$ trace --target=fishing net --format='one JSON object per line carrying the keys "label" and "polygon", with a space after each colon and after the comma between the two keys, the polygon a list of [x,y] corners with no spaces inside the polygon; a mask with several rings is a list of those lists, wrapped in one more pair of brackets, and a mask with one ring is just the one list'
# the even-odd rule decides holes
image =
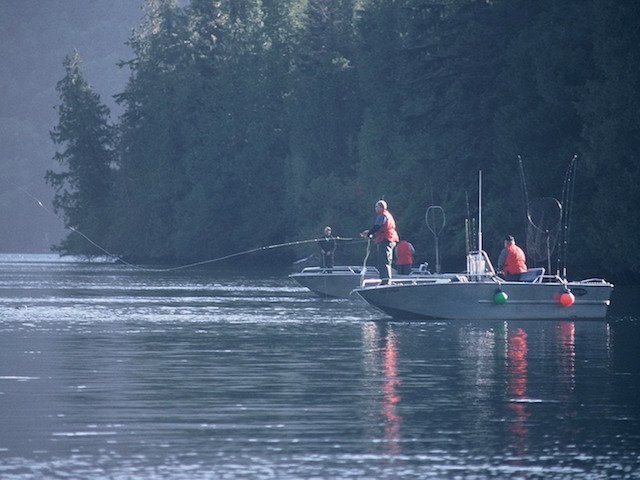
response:
{"label": "fishing net", "polygon": [[551,255],[557,249],[557,272],[566,279],[566,260],[569,242],[570,219],[575,185],[577,162],[577,154],[573,157],[565,173],[562,191],[561,201],[551,197],[536,198],[529,201],[527,186],[522,159],[518,154],[518,158],[527,222],[527,256],[533,262],[547,261],[547,267],[551,272]]}
{"label": "fishing net", "polygon": [[425,219],[427,226],[434,236],[439,236],[444,228],[446,224],[446,219],[444,211],[441,206],[429,206],[425,214]]}
{"label": "fishing net", "polygon": [[562,217],[562,206],[558,200],[552,197],[533,198],[528,202],[527,215],[527,236],[526,240],[527,248],[527,255],[532,262],[546,262],[550,261],[551,256],[557,247],[561,231]]}
{"label": "fishing net", "polygon": [[425,214],[425,220],[428,228],[432,233],[434,237],[436,264],[436,273],[440,273],[440,269],[439,242],[439,236],[442,232],[446,223],[446,219],[444,211],[441,206],[429,206]]}

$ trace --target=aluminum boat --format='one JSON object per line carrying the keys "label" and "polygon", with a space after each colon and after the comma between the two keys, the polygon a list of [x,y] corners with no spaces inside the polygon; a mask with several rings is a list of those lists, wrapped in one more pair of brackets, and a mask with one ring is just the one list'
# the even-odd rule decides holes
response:
{"label": "aluminum boat", "polygon": [[433,319],[502,320],[527,320],[544,319],[567,320],[586,320],[603,319],[606,315],[614,285],[602,279],[594,278],[577,281],[568,281],[556,275],[545,275],[544,268],[530,269],[520,282],[506,281],[497,275],[485,251],[469,252],[467,260],[467,271],[462,273],[437,275],[432,278],[422,277],[382,286],[366,282],[354,291],[367,302],[390,316],[400,319],[420,318]]}

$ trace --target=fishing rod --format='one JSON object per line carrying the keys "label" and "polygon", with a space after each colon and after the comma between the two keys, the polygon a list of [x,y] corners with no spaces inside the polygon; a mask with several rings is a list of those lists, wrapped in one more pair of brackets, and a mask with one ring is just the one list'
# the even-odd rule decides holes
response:
{"label": "fishing rod", "polygon": [[578,155],[575,154],[569,164],[565,173],[561,197],[561,201],[564,208],[562,212],[561,222],[561,235],[560,248],[558,248],[558,271],[561,272],[562,278],[566,278],[567,272],[567,259],[569,244],[570,224],[570,220],[573,207],[573,199],[575,190],[576,172]]}
{"label": "fishing rod", "polygon": [[518,154],[517,156],[519,168],[519,173],[521,181],[521,185],[524,203],[524,212],[525,218],[529,218],[529,202],[528,191],[524,169],[523,163],[521,155]]}
{"label": "fishing rod", "polygon": [[[231,254],[216,258],[170,268],[158,269],[151,269],[151,271],[165,272],[172,271],[194,267],[225,260],[239,256],[257,252],[285,247],[300,245],[310,243],[316,243],[325,240],[322,238],[315,238],[304,240],[294,241],[283,243],[264,246],[251,249]],[[338,241],[362,241],[361,239],[346,237],[332,237]]]}
{"label": "fishing rod", "polygon": [[365,256],[363,262],[363,266],[361,271],[360,286],[364,288],[364,283],[366,275],[367,269],[367,263],[370,253],[371,241],[370,237],[366,239],[367,243],[367,247]]}
{"label": "fishing rod", "polygon": [[[225,260],[236,257],[262,251],[311,243],[316,243],[324,240],[324,238],[318,238],[294,241],[258,247],[238,252],[215,258],[173,267],[161,268],[153,268],[145,267],[128,262],[118,255],[112,253],[94,241],[78,229],[72,226],[64,224],[64,220],[54,212],[44,206],[43,202],[38,198],[21,186],[14,186],[35,201],[39,207],[63,222],[64,227],[81,236],[92,245],[104,253],[107,257],[112,258],[116,261],[132,268],[144,271],[153,272],[167,272],[180,270],[204,265]],[[354,237],[339,237],[332,237],[338,241],[350,241],[361,242],[365,240]]]}

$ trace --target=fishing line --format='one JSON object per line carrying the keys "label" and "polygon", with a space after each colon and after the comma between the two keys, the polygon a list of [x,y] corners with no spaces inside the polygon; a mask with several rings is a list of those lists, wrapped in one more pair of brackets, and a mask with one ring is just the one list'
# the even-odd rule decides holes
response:
{"label": "fishing line", "polygon": [[[63,222],[64,227],[81,236],[87,241],[106,255],[114,260],[132,268],[144,271],[153,272],[167,272],[190,268],[207,264],[221,261],[247,254],[254,253],[259,251],[268,250],[311,243],[315,243],[325,240],[321,238],[308,239],[264,246],[251,249],[231,254],[216,258],[173,267],[163,268],[149,268],[133,264],[110,252],[87,236],[82,232],[72,226],[66,225],[63,219],[58,215],[46,207],[41,200],[21,186],[16,186],[10,183],[13,186],[35,201],[39,207]],[[359,238],[343,237],[332,237],[338,241],[343,241],[345,242],[352,241],[360,242],[364,240]],[[5,182],[9,183],[5,176],[0,173],[0,177],[4,178]]]}
{"label": "fishing line", "polygon": [[[72,226],[66,225],[62,218],[54,212],[45,207],[41,200],[28,191],[22,186],[14,186],[18,189],[35,201],[39,207],[40,207],[48,213],[56,217],[63,223],[64,227],[81,236],[92,245],[97,248],[111,258],[133,268],[136,268],[144,270],[153,270],[131,264],[118,256],[111,253],[80,231]],[[6,182],[7,182],[6,178],[2,175]]]}
{"label": "fishing line", "polygon": [[[150,269],[153,271],[165,272],[189,268],[229,259],[235,257],[260,251],[298,245],[323,241],[323,238],[314,238],[316,239],[311,239],[295,241],[259,247],[231,254],[225,256],[193,263],[170,268],[158,269]],[[336,240],[341,241],[360,241],[360,239],[352,238],[332,237]]]}

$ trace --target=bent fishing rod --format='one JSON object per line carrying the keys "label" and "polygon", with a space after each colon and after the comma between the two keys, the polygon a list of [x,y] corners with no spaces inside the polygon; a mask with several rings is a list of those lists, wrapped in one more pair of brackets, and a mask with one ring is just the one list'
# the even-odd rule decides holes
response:
{"label": "bent fishing rod", "polygon": [[[102,252],[108,257],[113,259],[118,262],[135,269],[151,272],[167,272],[185,269],[222,261],[232,258],[257,252],[299,245],[324,241],[324,238],[318,238],[294,241],[258,247],[210,259],[173,267],[161,268],[151,268],[133,264],[123,259],[121,256],[114,254],[103,247],[75,227],[65,224],[64,220],[58,215],[46,207],[41,200],[22,187],[13,185],[16,188],[35,201],[38,206],[50,214],[62,221],[65,228],[81,236],[88,242]],[[364,240],[359,238],[349,237],[338,237],[331,237],[337,241],[352,242],[360,242]]]}
{"label": "bent fishing rod", "polygon": [[[302,240],[264,246],[251,249],[235,253],[212,259],[197,262],[174,267],[159,269],[144,269],[150,271],[166,272],[195,267],[221,261],[240,256],[261,251],[305,244],[323,241],[325,240],[322,238],[316,238],[312,239]],[[361,241],[361,239],[344,237],[331,237],[334,239],[340,241]]]}

